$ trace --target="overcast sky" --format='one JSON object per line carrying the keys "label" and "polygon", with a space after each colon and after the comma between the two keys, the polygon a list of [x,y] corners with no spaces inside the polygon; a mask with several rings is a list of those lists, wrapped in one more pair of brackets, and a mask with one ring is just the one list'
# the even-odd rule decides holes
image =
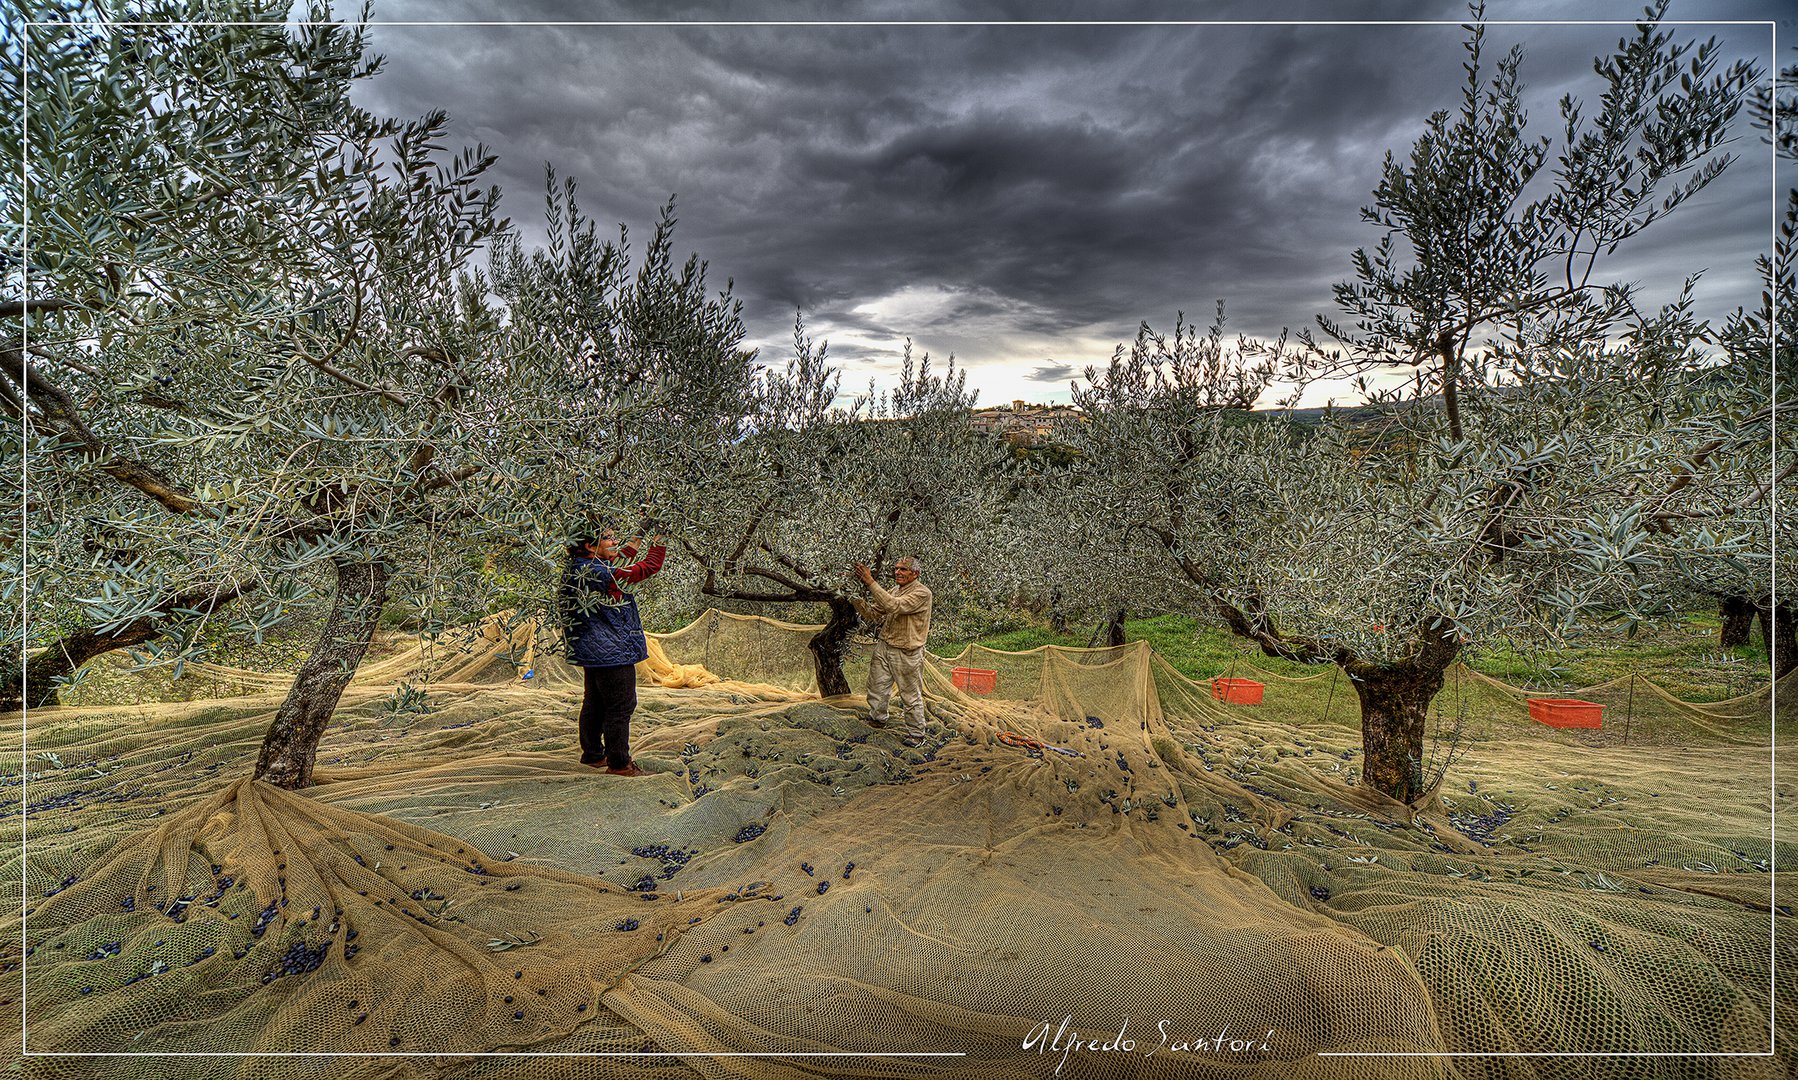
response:
{"label": "overcast sky", "polygon": [[[455,138],[494,150],[504,209],[531,243],[542,236],[544,165],[577,180],[584,211],[645,238],[661,202],[678,195],[677,249],[704,257],[718,287],[731,278],[765,362],[785,358],[796,309],[845,371],[845,390],[889,381],[906,338],[939,361],[953,353],[986,403],[1068,400],[1068,379],[1104,359],[1145,320],[1164,329],[1180,310],[1203,322],[1224,299],[1233,331],[1267,337],[1331,311],[1331,284],[1350,274],[1349,254],[1380,235],[1361,220],[1386,150],[1405,155],[1431,112],[1458,103],[1466,6],[1451,2],[1050,4],[638,4],[377,0],[375,46],[389,58],[365,102],[389,116],[448,110]],[[1704,269],[1700,308],[1714,318],[1759,295],[1752,260],[1769,245],[1774,186],[1769,148],[1747,130],[1733,148],[1742,159],[1706,192],[1611,260],[1612,276],[1638,281],[1650,298],[1670,297],[1684,274]],[[1493,3],[1488,19],[1532,22],[1490,29],[1487,62],[1521,42],[1535,133],[1559,131],[1557,98],[1569,92],[1597,107],[1592,61],[1630,28],[1570,25],[1567,19],[1633,19],[1638,4],[1591,0],[1577,4]],[[525,20],[990,20],[1001,25],[527,25]],[[1785,13],[1773,0],[1687,1],[1671,10],[1673,20],[1768,20]],[[1771,26],[1686,27],[1770,68]],[[1052,19],[1294,20],[1294,25],[1047,26]],[[1437,25],[1322,25],[1321,18],[1441,22]],[[504,25],[416,26],[393,23],[466,20]],[[1798,23],[1780,23],[1782,41],[1798,40]]]}

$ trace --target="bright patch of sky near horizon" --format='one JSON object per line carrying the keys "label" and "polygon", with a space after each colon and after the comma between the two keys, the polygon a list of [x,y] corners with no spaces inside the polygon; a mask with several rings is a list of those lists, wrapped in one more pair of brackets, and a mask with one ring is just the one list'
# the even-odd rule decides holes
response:
{"label": "bright patch of sky near horizon", "polygon": [[[700,252],[718,286],[730,277],[764,361],[788,356],[795,310],[842,369],[845,393],[890,385],[906,340],[939,364],[952,353],[985,404],[1067,401],[1069,379],[1104,361],[1146,321],[1165,332],[1179,310],[1204,327],[1221,297],[1228,305],[1227,333],[1268,339],[1333,311],[1329,286],[1349,275],[1349,253],[1379,238],[1360,218],[1387,150],[1405,154],[1432,110],[1457,104],[1464,6],[1416,0],[1403,5],[1208,5],[1197,18],[1444,20],[1448,25],[1144,26],[378,26],[373,40],[389,62],[364,97],[392,116],[448,109],[455,139],[484,142],[501,157],[494,176],[527,243],[540,239],[544,163],[577,180],[586,213],[644,236],[669,193],[678,193],[677,250]],[[1769,246],[1775,187],[1770,150],[1746,130],[1733,148],[1742,159],[1703,195],[1611,258],[1608,278],[1638,281],[1648,301],[1671,299],[1686,274],[1702,270],[1698,310],[1714,320],[1759,296],[1752,260]],[[1558,132],[1560,95],[1598,96],[1590,62],[1630,28],[1540,24],[1491,28],[1487,62],[1523,43],[1533,132]],[[736,5],[706,8],[542,2],[510,4],[378,2],[375,22],[753,18]],[[1092,18],[1091,14],[994,3],[946,11],[890,3],[856,11],[858,19]],[[1580,5],[1508,4],[1493,20],[1633,19],[1638,4],[1597,0]],[[1746,55],[1771,68],[1771,26],[1690,27],[1721,38],[1725,62]],[[1771,2],[1728,1],[1673,9],[1673,19],[1771,19],[1783,11]],[[1193,8],[1146,1],[1108,18],[1189,18]],[[838,7],[798,4],[759,18],[840,19]],[[1317,386],[1303,404],[1359,400],[1349,386]]]}

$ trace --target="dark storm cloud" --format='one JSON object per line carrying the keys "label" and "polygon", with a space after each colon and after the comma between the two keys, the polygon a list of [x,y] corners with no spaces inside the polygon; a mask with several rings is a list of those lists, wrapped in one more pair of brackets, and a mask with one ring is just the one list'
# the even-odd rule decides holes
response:
{"label": "dark storm cloud", "polygon": [[1059,364],[1045,364],[1039,366],[1029,377],[1032,381],[1053,384],[1064,384],[1074,378],[1078,371],[1073,365]]}
{"label": "dark storm cloud", "polygon": [[[797,309],[852,370],[893,363],[906,337],[975,365],[1007,360],[1018,385],[1101,360],[1144,319],[1161,328],[1180,310],[1207,320],[1217,299],[1228,299],[1232,330],[1268,335],[1330,309],[1330,284],[1348,275],[1350,251],[1379,239],[1359,218],[1388,149],[1405,154],[1432,110],[1455,106],[1464,55],[1457,26],[593,26],[379,27],[375,41],[390,61],[370,92],[373,107],[399,115],[449,109],[457,137],[497,150],[506,210],[530,239],[541,234],[543,163],[579,181],[583,208],[599,222],[628,222],[642,236],[667,197],[678,192],[678,246],[703,253],[718,285],[732,277],[755,339],[783,352]],[[1683,272],[1711,267],[1701,294],[1716,311],[1752,297],[1751,261],[1767,236],[1765,149],[1748,138],[1738,148],[1750,161],[1618,258],[1648,291],[1670,296]],[[386,4],[377,7],[376,20],[842,19],[841,6],[818,3],[744,9],[742,4]],[[1558,130],[1555,98],[1570,87],[1595,98],[1589,62],[1627,27],[1492,27],[1487,62],[1522,41],[1536,131]],[[1105,18],[1464,20],[1463,5],[1422,0],[1404,5],[1126,4],[1103,8]],[[1014,3],[956,6],[887,3],[854,9],[856,19],[1092,19],[1090,5]],[[1546,3],[1505,5],[1493,20],[1634,18],[1637,5],[1603,0],[1573,9]],[[1729,52],[1765,56],[1767,29],[1717,27]],[[1703,18],[1767,18],[1766,3],[1707,4]],[[1050,349],[1072,363],[1030,367]],[[1052,343],[1080,339],[1091,356]]]}

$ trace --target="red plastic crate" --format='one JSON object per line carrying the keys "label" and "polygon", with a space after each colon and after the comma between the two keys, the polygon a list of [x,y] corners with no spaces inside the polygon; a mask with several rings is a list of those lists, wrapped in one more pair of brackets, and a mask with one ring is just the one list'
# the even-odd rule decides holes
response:
{"label": "red plastic crate", "polygon": [[996,684],[996,672],[991,670],[961,667],[952,668],[952,685],[956,688],[970,693],[981,694],[989,694],[994,691]]}
{"label": "red plastic crate", "polygon": [[1556,728],[1600,728],[1603,708],[1600,704],[1574,699],[1528,699],[1529,715],[1535,720]]}
{"label": "red plastic crate", "polygon": [[1241,704],[1250,705],[1259,704],[1263,701],[1264,684],[1254,680],[1222,677],[1212,679],[1211,688],[1212,696],[1228,704]]}

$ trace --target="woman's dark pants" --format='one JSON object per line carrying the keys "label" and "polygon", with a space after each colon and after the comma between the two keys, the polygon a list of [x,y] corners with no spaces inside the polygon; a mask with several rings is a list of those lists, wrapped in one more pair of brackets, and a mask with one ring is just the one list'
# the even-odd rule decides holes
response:
{"label": "woman's dark pants", "polygon": [[637,703],[635,664],[617,666],[584,668],[584,697],[579,716],[579,732],[583,764],[597,765],[603,760],[610,768],[621,769],[628,767],[632,760],[629,750],[630,720]]}

